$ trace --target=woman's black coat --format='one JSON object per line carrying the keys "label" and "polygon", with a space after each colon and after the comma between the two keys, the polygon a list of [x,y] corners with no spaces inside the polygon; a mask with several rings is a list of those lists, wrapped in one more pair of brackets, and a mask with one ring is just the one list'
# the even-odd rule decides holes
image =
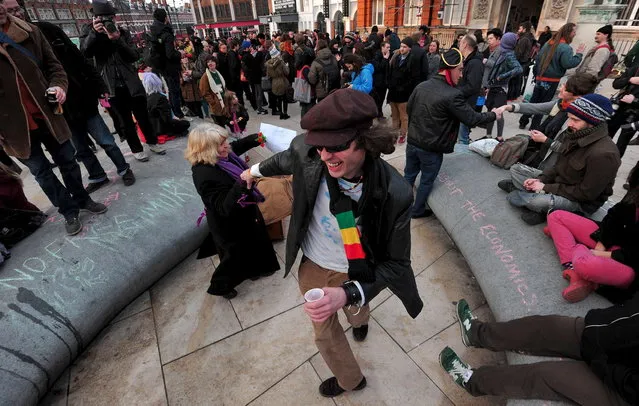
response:
{"label": "woman's black coat", "polygon": [[[243,208],[237,202],[243,193],[250,195],[244,184],[234,180],[217,165],[197,164],[192,167],[192,172],[194,184],[204,203],[207,213],[207,220],[211,233],[202,246],[198,258],[209,256],[217,252],[220,258],[220,262],[213,275],[208,293],[220,295],[227,293],[244,280],[279,270],[280,266],[267,232],[261,213],[256,203]],[[239,155],[260,144],[252,137],[248,137],[230,144],[233,152]]]}

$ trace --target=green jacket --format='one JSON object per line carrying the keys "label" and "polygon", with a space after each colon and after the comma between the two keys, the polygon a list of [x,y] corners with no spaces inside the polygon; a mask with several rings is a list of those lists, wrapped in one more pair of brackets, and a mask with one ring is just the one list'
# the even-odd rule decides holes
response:
{"label": "green jacket", "polygon": [[538,80],[545,80],[542,78],[556,79],[558,82],[565,74],[566,70],[576,67],[581,63],[583,56],[581,53],[574,54],[571,45],[561,42],[556,48],[551,61],[546,70],[542,72],[539,71],[546,55],[550,50],[552,45],[549,40],[541,49],[537,57],[535,65],[533,69],[533,73]]}

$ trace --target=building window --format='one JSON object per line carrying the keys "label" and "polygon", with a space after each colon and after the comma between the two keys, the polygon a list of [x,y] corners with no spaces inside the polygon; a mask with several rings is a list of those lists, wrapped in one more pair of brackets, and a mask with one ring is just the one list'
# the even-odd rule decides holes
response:
{"label": "building window", "polygon": [[616,26],[639,26],[639,0],[623,0],[618,2],[618,3],[626,5],[622,12],[619,13],[619,16],[615,23]]}
{"label": "building window", "polygon": [[444,17],[443,19],[444,25],[455,26],[459,25],[464,26],[466,25],[466,19],[468,11],[469,4],[469,0],[448,0],[445,4],[444,11]]}
{"label": "building window", "polygon": [[[406,26],[417,26],[421,24],[421,12],[423,1],[421,0],[407,0],[404,4],[404,19],[403,24]],[[462,1],[458,0],[456,1]]]}
{"label": "building window", "polygon": [[256,8],[258,17],[259,16],[265,16],[269,15],[268,2],[267,0],[255,0]]}
{"label": "building window", "polygon": [[48,20],[57,20],[57,18],[53,10],[54,9],[38,9],[37,12],[41,20],[47,21]]}
{"label": "building window", "polygon": [[56,13],[58,17],[58,19],[63,20],[69,20],[73,19],[69,10],[67,9],[56,9]]}
{"label": "building window", "polygon": [[70,37],[78,37],[78,32],[77,28],[75,24],[62,24],[61,27],[66,34]]}
{"label": "building window", "polygon": [[384,0],[372,0],[372,25],[383,25],[384,23]]}
{"label": "building window", "polygon": [[38,18],[35,12],[34,8],[27,8],[26,10],[29,17],[32,21],[38,20]]}

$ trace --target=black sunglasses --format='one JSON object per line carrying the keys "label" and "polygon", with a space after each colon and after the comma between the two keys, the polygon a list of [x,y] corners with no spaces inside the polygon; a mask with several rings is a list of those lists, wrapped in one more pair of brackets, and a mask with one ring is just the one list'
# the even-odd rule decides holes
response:
{"label": "black sunglasses", "polygon": [[351,144],[353,140],[349,140],[349,141],[343,144],[335,146],[330,147],[322,146],[316,146],[318,153],[321,153],[322,149],[329,153],[335,153],[344,151],[350,148]]}

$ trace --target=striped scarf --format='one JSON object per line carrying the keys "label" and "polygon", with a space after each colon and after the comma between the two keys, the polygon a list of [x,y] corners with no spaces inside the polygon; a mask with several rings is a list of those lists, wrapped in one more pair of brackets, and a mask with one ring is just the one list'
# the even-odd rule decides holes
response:
{"label": "striped scarf", "polygon": [[361,235],[356,225],[355,216],[358,204],[340,191],[337,179],[333,178],[325,169],[325,175],[330,197],[330,203],[329,207],[331,212],[336,218],[343,242],[346,256],[349,265],[348,274],[350,280],[371,283],[375,281],[375,273],[368,265],[365,252],[360,239]]}

